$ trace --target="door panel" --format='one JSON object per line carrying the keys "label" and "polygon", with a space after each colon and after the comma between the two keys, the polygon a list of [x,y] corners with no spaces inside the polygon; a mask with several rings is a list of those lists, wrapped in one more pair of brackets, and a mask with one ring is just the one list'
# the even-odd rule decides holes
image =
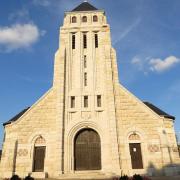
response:
{"label": "door panel", "polygon": [[33,167],[34,172],[43,172],[44,170],[44,166],[45,152],[46,147],[42,146],[44,147],[35,147],[34,152],[34,169]]}
{"label": "door panel", "polygon": [[85,129],[87,130],[84,130],[79,133],[78,134],[75,139],[74,149],[75,151],[75,170],[97,170],[101,169],[101,153],[100,138],[98,134],[93,130],[89,129]]}
{"label": "door panel", "polygon": [[141,150],[141,146],[140,143],[133,143],[129,144],[130,153],[131,157],[132,169],[143,169],[142,156]]}

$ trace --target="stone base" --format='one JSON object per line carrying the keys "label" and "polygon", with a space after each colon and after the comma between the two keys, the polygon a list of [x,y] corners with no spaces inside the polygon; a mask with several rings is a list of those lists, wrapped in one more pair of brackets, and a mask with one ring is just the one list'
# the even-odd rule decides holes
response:
{"label": "stone base", "polygon": [[30,176],[36,179],[44,179],[48,177],[48,174],[45,172],[33,172],[29,175],[32,175]]}
{"label": "stone base", "polygon": [[110,178],[115,177],[114,175],[106,174],[100,171],[77,171],[79,172],[75,172],[70,174],[64,174],[59,176],[58,179],[112,179]]}

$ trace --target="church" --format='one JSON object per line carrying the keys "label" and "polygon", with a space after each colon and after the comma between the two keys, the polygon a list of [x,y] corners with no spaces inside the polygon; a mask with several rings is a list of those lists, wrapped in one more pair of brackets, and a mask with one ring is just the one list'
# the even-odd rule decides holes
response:
{"label": "church", "polygon": [[65,12],[63,25],[60,27],[59,40],[59,48],[55,54],[54,63],[54,75],[52,87],[36,102],[32,106],[27,108],[8,121],[3,124],[4,128],[4,139],[0,164],[0,178],[10,178],[14,173],[22,177],[29,175],[35,178],[55,178],[59,179],[72,178],[76,177],[77,179],[109,177],[120,175],[146,174],[150,176],[161,175],[171,176],[179,173],[180,169],[178,165],[180,161],[174,129],[174,122],[175,118],[149,102],[143,102],[136,97],[119,83],[116,52],[112,46],[110,30],[110,26],[107,21],[106,15],[104,10],[100,10],[89,3],[85,1],[71,11]]}

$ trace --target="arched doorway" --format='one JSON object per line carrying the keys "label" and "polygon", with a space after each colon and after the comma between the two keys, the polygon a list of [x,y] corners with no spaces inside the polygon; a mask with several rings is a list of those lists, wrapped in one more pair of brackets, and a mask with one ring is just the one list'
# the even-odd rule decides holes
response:
{"label": "arched doorway", "polygon": [[100,138],[97,132],[91,129],[84,129],[80,131],[79,131],[75,137],[74,142],[74,166],[75,170],[83,171],[84,170],[100,170],[101,168],[101,145]]}
{"label": "arched doorway", "polygon": [[37,138],[34,145],[34,152],[33,167],[33,172],[43,172],[44,170],[45,154],[46,148],[46,144],[45,139],[41,136]]}
{"label": "arched doorway", "polygon": [[142,151],[141,150],[140,136],[138,134],[134,133],[130,135],[129,138],[129,148],[131,159],[132,170],[133,169],[143,169]]}

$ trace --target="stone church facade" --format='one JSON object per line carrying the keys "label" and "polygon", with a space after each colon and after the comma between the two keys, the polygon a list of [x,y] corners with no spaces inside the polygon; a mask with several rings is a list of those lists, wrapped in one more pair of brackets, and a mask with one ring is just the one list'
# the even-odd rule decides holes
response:
{"label": "stone church facade", "polygon": [[59,48],[55,54],[53,87],[34,104],[21,112],[3,125],[5,134],[0,165],[0,177],[5,178],[10,177],[14,174],[18,174],[21,178],[29,174],[35,177],[51,177],[55,178],[76,177],[110,177],[116,175],[126,174],[131,175],[135,173],[154,175],[158,172],[167,175],[177,174],[179,170],[177,164],[180,162],[174,128],[174,117],[164,112],[152,104],[147,102],[143,102],[133,95],[119,83],[116,55],[111,43],[110,27],[107,22],[104,10],[99,10],[87,2],[84,2],[73,10],[65,13],[64,24],[60,29]]}

